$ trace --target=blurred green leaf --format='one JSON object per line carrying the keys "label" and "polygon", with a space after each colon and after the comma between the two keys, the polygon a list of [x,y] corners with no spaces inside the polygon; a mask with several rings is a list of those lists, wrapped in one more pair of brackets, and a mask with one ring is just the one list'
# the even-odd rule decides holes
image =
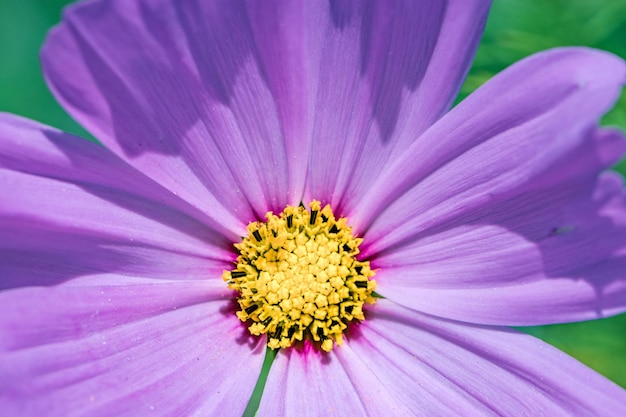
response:
{"label": "blurred green leaf", "polygon": [[62,7],[72,2],[66,0],[0,0],[0,51],[2,58],[0,62],[0,111],[18,114],[87,138],[92,137],[68,115],[55,100],[45,84],[41,71],[39,59],[39,51],[48,30],[60,20]]}

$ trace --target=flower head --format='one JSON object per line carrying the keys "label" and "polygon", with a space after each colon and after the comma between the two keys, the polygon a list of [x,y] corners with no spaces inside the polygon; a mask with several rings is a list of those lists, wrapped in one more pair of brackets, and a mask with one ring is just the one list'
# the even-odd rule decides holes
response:
{"label": "flower head", "polygon": [[354,237],[344,218],[336,219],[329,205],[322,208],[319,200],[310,203],[310,213],[302,206],[297,208],[288,206],[279,217],[271,213],[267,213],[267,222],[253,222],[248,226],[249,236],[236,246],[239,253],[236,270],[225,272],[223,276],[231,288],[239,291],[238,301],[241,309],[236,315],[244,322],[251,321],[250,332],[255,335],[267,334],[269,348],[290,348],[296,342],[317,343],[321,349],[328,352],[333,348],[333,342],[341,345],[343,332],[351,320],[364,320],[363,304],[375,302],[372,293],[376,286],[376,281],[368,279],[374,275],[367,261],[359,261],[356,257],[359,252],[358,248],[362,240]]}
{"label": "flower head", "polygon": [[257,415],[262,416],[377,415],[625,415],[625,391],[544,342],[505,327],[586,320],[626,311],[626,200],[620,176],[607,170],[625,151],[623,133],[598,126],[599,117],[613,105],[626,78],[626,63],[609,53],[582,48],[555,49],[527,58],[498,75],[457,106],[450,108],[476,48],[490,4],[480,0],[391,2],[267,1],[91,0],[68,7],[62,23],[50,33],[42,53],[43,68],[51,88],[65,108],[103,143],[104,147],[8,114],[0,116],[0,283],[0,410],[11,416],[144,416],[241,415],[256,384],[267,349],[277,349]]}

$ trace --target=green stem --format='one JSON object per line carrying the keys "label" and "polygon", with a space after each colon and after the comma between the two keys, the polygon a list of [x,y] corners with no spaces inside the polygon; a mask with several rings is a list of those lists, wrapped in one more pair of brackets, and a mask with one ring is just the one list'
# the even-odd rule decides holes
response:
{"label": "green stem", "polygon": [[256,414],[259,407],[262,396],[264,390],[271,366],[278,350],[267,348],[266,353],[261,371],[255,387],[242,417],[254,417]]}

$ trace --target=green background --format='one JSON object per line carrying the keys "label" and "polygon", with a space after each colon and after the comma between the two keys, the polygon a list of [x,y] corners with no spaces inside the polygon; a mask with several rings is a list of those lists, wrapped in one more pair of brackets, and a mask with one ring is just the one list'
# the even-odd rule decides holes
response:
{"label": "green background", "polygon": [[[462,90],[462,98],[496,73],[512,63],[539,50],[562,45],[585,45],[609,50],[626,59],[626,0],[495,0],[475,63]],[[0,111],[16,113],[86,137],[87,133],[60,108],[46,88],[40,71],[38,52],[47,30],[59,21],[61,8],[70,1],[59,0],[0,0]],[[548,326],[523,329],[562,349],[626,388],[626,314],[618,317],[590,322]],[[604,119],[603,123],[620,126],[626,130],[626,94],[622,94],[620,101]],[[621,163],[618,167],[622,173],[626,173],[626,163]]]}

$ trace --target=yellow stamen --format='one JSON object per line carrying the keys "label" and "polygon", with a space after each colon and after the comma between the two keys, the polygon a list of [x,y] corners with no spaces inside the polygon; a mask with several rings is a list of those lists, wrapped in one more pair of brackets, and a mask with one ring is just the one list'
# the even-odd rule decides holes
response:
{"label": "yellow stamen", "polygon": [[240,251],[233,271],[224,271],[223,277],[231,289],[239,291],[238,303],[241,309],[237,314],[240,320],[249,323],[249,331],[255,335],[267,334],[269,347],[273,349],[290,347],[295,341],[311,340],[318,343],[325,352],[332,350],[334,343],[342,345],[342,334],[351,320],[364,320],[363,304],[376,302],[372,294],[376,287],[376,281],[370,279],[374,274],[368,262],[356,260],[362,239],[354,237],[344,217],[336,219],[329,205],[321,209],[321,203],[315,200],[310,203],[310,213],[302,206],[296,207],[288,206],[278,217],[271,212],[266,213],[267,222],[252,222],[247,226],[248,236],[234,246]]}

